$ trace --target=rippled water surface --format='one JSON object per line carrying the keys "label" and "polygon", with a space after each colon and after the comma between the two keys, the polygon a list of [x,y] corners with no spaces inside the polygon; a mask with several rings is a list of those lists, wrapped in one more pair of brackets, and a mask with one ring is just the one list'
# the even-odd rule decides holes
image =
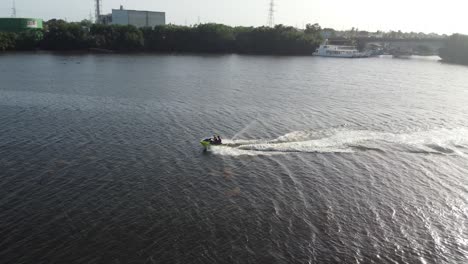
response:
{"label": "rippled water surface", "polygon": [[[408,60],[381,58],[347,60],[302,57],[113,55],[0,54],[0,263],[402,263],[468,263],[468,67],[442,64],[434,59],[415,58]],[[199,140],[214,133],[222,135],[229,146],[217,146],[203,153]]]}

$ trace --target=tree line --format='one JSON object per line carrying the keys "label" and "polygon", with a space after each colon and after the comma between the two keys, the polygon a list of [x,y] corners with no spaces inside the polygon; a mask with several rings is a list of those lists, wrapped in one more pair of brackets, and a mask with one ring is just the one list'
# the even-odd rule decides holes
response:
{"label": "tree line", "polygon": [[444,48],[440,49],[439,56],[446,62],[462,64],[468,65],[468,35],[455,34],[446,39],[446,44]]}
{"label": "tree line", "polygon": [[278,25],[272,28],[268,27],[232,27],[220,24],[209,23],[192,26],[165,25],[152,28],[137,28],[133,26],[92,24],[89,20],[78,23],[69,23],[62,20],[51,20],[46,22],[43,30],[27,31],[15,33],[0,32],[0,51],[11,50],[31,50],[38,49],[55,51],[101,49],[123,52],[143,51],[148,52],[188,52],[223,53],[276,54],[280,55],[311,54],[318,46],[322,42],[321,29],[318,24],[309,25],[303,30],[288,26]]}
{"label": "tree line", "polygon": [[[308,24],[304,30],[288,26],[280,25],[273,27],[232,27],[220,24],[209,23],[192,26],[166,25],[149,28],[138,28],[131,26],[94,24],[86,20],[76,23],[71,23],[61,20],[51,20],[46,22],[43,30],[31,30],[18,33],[0,32],[0,51],[36,50],[38,49],[56,51],[100,49],[121,52],[153,52],[172,53],[176,52],[213,53],[269,54],[288,55],[310,55],[323,40],[322,33],[332,31],[332,29],[323,29],[317,24]],[[455,34],[446,39],[446,46],[440,50],[440,57],[447,62],[468,64],[468,36]]]}

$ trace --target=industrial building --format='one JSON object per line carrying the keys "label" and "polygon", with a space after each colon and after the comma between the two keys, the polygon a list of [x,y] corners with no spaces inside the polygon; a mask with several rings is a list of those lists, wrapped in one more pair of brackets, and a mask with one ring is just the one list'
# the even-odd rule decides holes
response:
{"label": "industrial building", "polygon": [[29,18],[0,18],[0,31],[9,32],[20,32],[33,29],[43,29],[43,20],[41,19]]}
{"label": "industrial building", "polygon": [[104,24],[123,25],[132,25],[139,28],[144,27],[153,27],[159,25],[165,25],[166,23],[165,12],[144,11],[132,10],[125,10],[121,5],[120,9],[112,9],[112,14],[104,15],[100,16],[99,22]]}

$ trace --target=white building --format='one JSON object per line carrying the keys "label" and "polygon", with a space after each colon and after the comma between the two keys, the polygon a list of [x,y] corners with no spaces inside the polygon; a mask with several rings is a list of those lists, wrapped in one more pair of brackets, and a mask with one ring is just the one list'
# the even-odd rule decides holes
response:
{"label": "white building", "polygon": [[139,28],[144,27],[153,27],[159,25],[166,25],[165,12],[142,11],[134,10],[125,10],[121,5],[120,9],[112,9],[112,15],[102,16],[101,21],[106,24],[123,25],[132,25]]}

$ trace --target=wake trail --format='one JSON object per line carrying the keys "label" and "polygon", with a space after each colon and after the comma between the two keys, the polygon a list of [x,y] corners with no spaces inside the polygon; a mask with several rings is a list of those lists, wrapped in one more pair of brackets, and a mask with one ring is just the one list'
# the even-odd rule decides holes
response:
{"label": "wake trail", "polygon": [[291,153],[297,152],[302,153],[349,153],[366,151],[399,152],[466,156],[466,152],[468,147],[468,128],[444,129],[437,129],[425,131],[418,131],[403,133],[396,133],[365,130],[356,130],[345,128],[332,128],[332,129],[301,131],[295,131],[278,137],[274,139],[259,139],[247,140],[237,139],[225,140],[225,146],[213,147],[210,151],[216,154],[236,156],[245,155],[251,156],[264,155],[273,155]]}

